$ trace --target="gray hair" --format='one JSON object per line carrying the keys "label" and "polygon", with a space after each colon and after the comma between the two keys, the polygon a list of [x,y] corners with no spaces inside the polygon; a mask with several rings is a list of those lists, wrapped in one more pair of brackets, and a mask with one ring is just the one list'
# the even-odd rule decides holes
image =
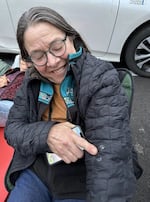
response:
{"label": "gray hair", "polygon": [[63,17],[55,11],[47,7],[32,7],[27,11],[23,13],[18,22],[17,31],[17,40],[20,50],[22,58],[22,59],[27,60],[28,58],[29,57],[24,44],[24,34],[28,27],[38,23],[41,22],[46,22],[51,24],[67,34],[68,36],[72,36],[74,41],[75,48],[77,48],[77,49],[81,46],[87,51],[89,52],[89,50],[86,44],[78,32],[70,25],[69,25]]}

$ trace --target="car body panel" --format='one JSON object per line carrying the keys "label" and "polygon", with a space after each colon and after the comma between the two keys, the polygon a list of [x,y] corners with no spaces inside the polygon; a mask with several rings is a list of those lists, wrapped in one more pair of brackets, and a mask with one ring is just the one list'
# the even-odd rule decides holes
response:
{"label": "car body panel", "polygon": [[[120,59],[120,54],[126,41],[131,34],[140,26],[149,20],[150,20],[150,1],[146,0],[147,1],[135,1],[129,0],[131,1],[120,1],[120,4],[118,14],[114,31],[112,35],[112,37],[110,45],[107,52],[110,56],[106,55],[104,59],[106,59],[112,61],[119,61]],[[134,2],[139,2],[139,4],[135,4]],[[112,57],[111,57],[111,53],[114,56]],[[128,10],[128,16],[126,13]],[[116,40],[117,38],[117,42]]]}
{"label": "car body panel", "polygon": [[[87,43],[90,49],[96,52],[101,46],[102,53],[105,53],[110,42],[111,38],[111,33],[113,29],[115,22],[115,18],[117,11],[118,4],[119,0],[113,0],[101,1],[103,0],[95,1],[89,1],[88,4],[86,0],[79,0],[73,1],[67,0],[63,0],[63,2],[60,0],[51,0],[50,2],[46,0],[31,0],[33,1],[28,0],[24,1],[12,0],[8,0],[9,9],[11,14],[13,23],[14,24],[14,28],[16,31],[16,26],[19,18],[24,11],[29,8],[33,6],[48,6],[57,11],[64,16],[67,21],[78,30],[83,37]],[[99,30],[97,32],[93,31],[95,30]],[[102,34],[103,32],[107,34]],[[100,29],[97,28],[100,26]],[[92,16],[91,14],[92,11]],[[95,22],[97,23],[92,23]]]}
{"label": "car body panel", "polygon": [[[14,44],[15,38],[15,32],[13,28],[12,22],[10,16],[10,14],[8,10],[7,3],[5,0],[0,0],[0,25],[1,29],[0,34],[0,52],[11,52],[9,51],[13,52],[13,48],[16,47],[16,41]],[[15,43],[15,47],[14,45]]]}
{"label": "car body panel", "polygon": [[[101,0],[52,0],[51,1],[47,0],[1,0],[1,12],[3,6],[5,13],[1,13],[0,16],[3,20],[0,21],[0,25],[4,33],[5,34],[0,34],[0,52],[19,52],[17,44],[15,35],[16,31],[17,23],[22,13],[26,10],[33,6],[48,6],[62,14],[69,23],[78,30],[83,37],[91,51],[95,56],[100,57],[105,60],[114,61],[120,61],[120,56],[125,43],[128,38],[136,28],[150,19],[150,0],[108,0],[107,1]],[[6,16],[4,19],[3,15]]]}

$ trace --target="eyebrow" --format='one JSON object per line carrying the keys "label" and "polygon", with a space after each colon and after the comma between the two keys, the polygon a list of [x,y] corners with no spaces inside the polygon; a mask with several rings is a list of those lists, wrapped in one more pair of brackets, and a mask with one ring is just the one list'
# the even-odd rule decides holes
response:
{"label": "eyebrow", "polygon": [[53,41],[49,43],[49,48],[51,45],[52,44],[55,42],[60,40],[61,41],[65,40],[66,38],[66,34],[64,38],[57,38],[53,40]]}
{"label": "eyebrow", "polygon": [[[57,41],[62,40],[66,40],[67,35],[67,33],[63,39],[58,37],[59,38],[54,39],[53,41],[48,44],[48,49],[49,49],[52,44]],[[34,50],[29,54],[32,55],[33,53],[40,52],[46,52],[48,50],[45,51],[46,50],[36,49],[38,50]]]}

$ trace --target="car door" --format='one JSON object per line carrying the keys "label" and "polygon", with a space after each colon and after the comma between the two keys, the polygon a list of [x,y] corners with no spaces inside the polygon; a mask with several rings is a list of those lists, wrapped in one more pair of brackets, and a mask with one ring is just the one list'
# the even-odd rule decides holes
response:
{"label": "car door", "polygon": [[15,29],[19,18],[24,11],[29,8],[33,6],[47,6],[57,11],[64,16],[67,21],[78,30],[83,37],[86,42],[91,50],[95,55],[104,54],[107,52],[115,22],[118,8],[119,0],[106,0],[108,1],[102,0],[65,0],[31,0],[7,0]]}
{"label": "car door", "polygon": [[17,46],[15,38],[15,30],[13,28],[11,19],[9,11],[7,5],[7,1],[5,0],[0,0],[0,30],[1,28],[0,35],[0,52],[9,52],[11,49],[11,52],[15,52],[15,49]]}

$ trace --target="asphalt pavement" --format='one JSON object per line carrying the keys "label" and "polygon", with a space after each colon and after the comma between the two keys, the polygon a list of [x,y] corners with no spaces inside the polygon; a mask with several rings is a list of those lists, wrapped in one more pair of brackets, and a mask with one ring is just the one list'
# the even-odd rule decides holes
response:
{"label": "asphalt pavement", "polygon": [[137,188],[133,202],[150,202],[150,87],[150,78],[146,78],[134,76],[134,95],[132,108],[131,121],[131,129],[132,133],[133,141],[135,148],[138,153],[139,161],[144,171],[142,177],[138,180],[137,184]]}

